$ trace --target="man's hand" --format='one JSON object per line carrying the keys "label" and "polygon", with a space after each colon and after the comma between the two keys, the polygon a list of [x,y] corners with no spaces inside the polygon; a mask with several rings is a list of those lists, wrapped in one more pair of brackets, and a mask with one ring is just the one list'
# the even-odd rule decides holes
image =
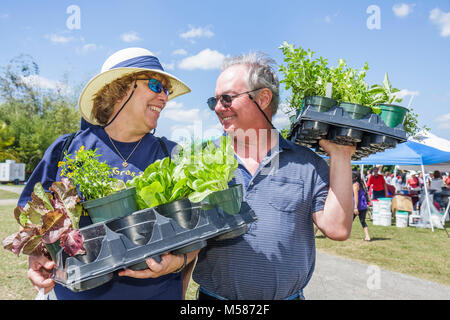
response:
{"label": "man's hand", "polygon": [[336,144],[328,140],[322,139],[319,142],[320,146],[324,149],[325,153],[326,151],[330,157],[335,156],[343,156],[351,158],[351,156],[355,153],[356,149],[356,146],[352,146]]}
{"label": "man's hand", "polygon": [[152,278],[156,278],[173,272],[180,268],[184,262],[184,255],[175,255],[166,253],[161,257],[161,261],[162,262],[158,263],[152,258],[146,260],[149,269],[138,271],[134,271],[130,269],[127,269],[119,272],[119,276],[127,276],[140,279]]}
{"label": "man's hand", "polygon": [[29,256],[29,268],[27,274],[28,277],[37,291],[43,288],[45,289],[44,293],[46,294],[52,290],[55,284],[54,280],[50,278],[51,272],[54,266],[54,262],[48,259],[43,255],[38,256]]}

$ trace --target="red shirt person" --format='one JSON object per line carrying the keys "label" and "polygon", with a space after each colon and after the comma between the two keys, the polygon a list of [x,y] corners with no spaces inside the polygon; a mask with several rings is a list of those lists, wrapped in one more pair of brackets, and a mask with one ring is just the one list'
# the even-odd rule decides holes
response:
{"label": "red shirt person", "polygon": [[420,182],[418,178],[417,177],[415,172],[411,171],[411,175],[409,179],[407,180],[406,185],[410,187],[413,190],[420,189]]}
{"label": "red shirt person", "polygon": [[375,167],[373,170],[373,174],[370,177],[367,182],[367,186],[368,188],[372,187],[372,199],[376,199],[384,197],[388,197],[388,194],[387,185],[383,176],[378,174],[378,168]]}

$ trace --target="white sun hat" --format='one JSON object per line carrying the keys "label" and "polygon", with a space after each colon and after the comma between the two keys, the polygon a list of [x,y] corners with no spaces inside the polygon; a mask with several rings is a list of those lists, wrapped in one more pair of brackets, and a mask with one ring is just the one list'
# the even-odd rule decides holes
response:
{"label": "white sun hat", "polygon": [[164,71],[163,67],[156,56],[148,50],[143,48],[133,47],[120,50],[111,55],[104,63],[99,74],[92,78],[83,89],[78,102],[80,112],[83,118],[88,122],[95,125],[99,124],[92,113],[93,105],[93,100],[98,91],[106,85],[126,75],[144,71],[151,71],[165,76],[170,82],[172,88],[172,92],[168,98],[170,100],[176,97],[191,91],[187,85],[174,76]]}

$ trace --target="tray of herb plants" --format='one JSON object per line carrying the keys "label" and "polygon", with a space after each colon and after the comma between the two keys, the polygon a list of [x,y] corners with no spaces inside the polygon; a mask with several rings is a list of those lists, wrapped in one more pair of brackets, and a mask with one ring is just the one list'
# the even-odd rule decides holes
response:
{"label": "tray of herb plants", "polygon": [[407,108],[396,104],[403,101],[397,97],[399,89],[393,88],[386,73],[381,86],[377,84],[370,86],[365,79],[369,68],[367,63],[359,70],[349,67],[344,59],[339,59],[337,66],[329,66],[327,60],[322,57],[316,58],[311,50],[305,50],[284,42],[280,48],[283,52],[285,65],[280,66],[280,71],[286,76],[281,82],[285,84],[287,90],[292,90],[292,95],[289,100],[289,109],[293,113],[290,117],[291,124],[286,137],[297,144],[314,149],[318,154],[327,155],[318,143],[322,139],[326,139],[342,145],[356,145],[356,151],[352,158],[354,160],[394,147],[398,144],[406,141],[408,132],[414,130],[411,125],[414,115],[409,113]]}
{"label": "tray of herb plants", "polygon": [[[30,254],[38,247],[48,253],[56,263],[52,275],[56,282],[76,292],[88,290],[99,286],[111,280],[115,271],[127,268],[142,270],[147,268],[146,259],[152,257],[159,261],[161,255],[168,252],[180,254],[204,248],[209,241],[217,241],[237,237],[247,232],[247,225],[258,219],[243,198],[242,185],[227,186],[233,177],[237,164],[229,137],[222,137],[217,146],[213,142],[195,143],[181,148],[175,157],[161,159],[148,166],[142,174],[123,184],[106,175],[101,178],[103,184],[95,179],[108,170],[104,163],[95,162],[99,155],[93,150],[80,149],[72,158],[69,154],[60,165],[63,170],[63,182],[55,183],[47,194],[37,185],[32,197],[36,204],[30,204],[30,209],[16,208],[15,215],[21,226],[29,226],[26,234],[20,232],[5,239],[4,247],[16,253],[23,247],[23,253]],[[58,226],[64,221],[64,232],[56,227],[56,222],[49,226],[47,220],[36,215],[34,208],[43,207],[60,193],[78,197],[66,202],[77,209],[62,211]],[[85,165],[90,166],[88,171],[99,171],[90,178],[90,186],[100,183],[105,192],[95,194],[83,200],[74,185],[78,181],[78,188],[88,194],[89,190],[84,189],[82,176],[86,173],[80,169]],[[92,207],[86,203],[107,197],[111,200],[101,202],[101,212],[96,212],[94,223],[83,228],[76,229],[83,208],[89,211]],[[60,184],[71,190],[71,193],[59,191]],[[128,190],[132,190],[131,196],[117,196]],[[53,209],[47,204],[49,210],[61,211],[62,204]],[[29,223],[39,223],[42,219],[44,227],[38,227]],[[52,241],[46,239],[51,230]],[[28,236],[39,235],[39,240]],[[126,204],[117,204],[124,199]],[[19,247],[17,239],[21,239]]]}

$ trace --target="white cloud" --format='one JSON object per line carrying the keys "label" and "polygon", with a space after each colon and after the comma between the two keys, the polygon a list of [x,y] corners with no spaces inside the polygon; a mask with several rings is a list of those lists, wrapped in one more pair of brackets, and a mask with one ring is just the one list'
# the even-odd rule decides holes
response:
{"label": "white cloud", "polygon": [[179,63],[179,68],[187,70],[201,69],[203,70],[220,69],[224,59],[225,59],[225,55],[215,50],[211,50],[208,48],[203,50],[196,55],[188,57],[184,59]]}
{"label": "white cloud", "polygon": [[203,37],[206,38],[210,38],[214,36],[214,34],[210,29],[210,27],[206,27],[204,28],[200,27],[196,28],[192,26],[188,26],[190,27],[190,30],[186,32],[180,34],[180,37],[184,39],[188,39],[199,38]]}
{"label": "white cloud", "polygon": [[183,103],[173,101],[169,101],[166,106],[163,110],[161,114],[161,118],[166,118],[177,122],[188,123],[192,123],[200,118],[200,110],[196,108],[192,109],[188,109],[184,107]]}
{"label": "white cloud", "polygon": [[403,18],[407,16],[412,13],[413,9],[413,6],[414,8],[415,4],[409,4],[402,3],[398,4],[395,4],[392,8],[392,9],[394,13],[397,17]]}
{"label": "white cloud", "polygon": [[169,63],[162,63],[162,65],[165,71],[166,70],[174,70],[175,68],[175,63],[173,62]]}
{"label": "white cloud", "polygon": [[89,44],[84,44],[81,48],[77,49],[77,52],[81,54],[87,54],[89,52],[94,51],[102,47],[98,45],[93,43],[87,43]]}
{"label": "white cloud", "polygon": [[444,12],[439,9],[440,8],[436,8],[431,11],[430,12],[429,18],[431,22],[439,26],[441,32],[441,36],[444,37],[450,36],[450,12]]}
{"label": "white cloud", "polygon": [[128,43],[134,42],[138,42],[138,41],[142,40],[138,35],[136,32],[132,31],[130,32],[124,33],[120,35],[121,40]]}
{"label": "white cloud", "polygon": [[399,98],[403,99],[404,98],[407,96],[416,96],[420,94],[420,92],[418,91],[410,91],[407,89],[403,89],[396,93],[396,97]]}
{"label": "white cloud", "polygon": [[187,55],[187,51],[183,49],[178,49],[176,50],[175,50],[171,53],[174,55]]}
{"label": "white cloud", "polygon": [[37,88],[47,90],[55,90],[59,91],[63,93],[68,93],[70,92],[70,88],[65,84],[58,81],[48,79],[44,77],[37,75],[32,75],[25,77],[21,76],[21,81],[27,85]]}
{"label": "white cloud", "polygon": [[0,19],[8,19],[9,18],[9,14],[7,13],[0,13]]}
{"label": "white cloud", "polygon": [[435,119],[435,122],[438,122],[438,129],[450,129],[450,113],[449,113],[442,115]]}
{"label": "white cloud", "polygon": [[285,128],[289,126],[290,124],[289,118],[287,114],[280,112],[275,115],[275,116],[272,120],[272,122],[276,128],[280,130]]}
{"label": "white cloud", "polygon": [[69,36],[65,36],[53,34],[49,35],[47,35],[44,37],[48,39],[53,43],[60,43],[64,44],[70,42],[74,40],[74,38]]}

